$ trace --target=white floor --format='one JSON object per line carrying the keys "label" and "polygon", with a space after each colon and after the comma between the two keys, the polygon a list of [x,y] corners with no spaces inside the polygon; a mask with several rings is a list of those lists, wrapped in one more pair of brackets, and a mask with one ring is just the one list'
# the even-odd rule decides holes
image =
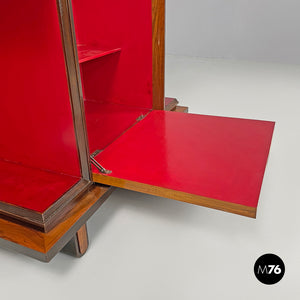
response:
{"label": "white floor", "polygon": [[[88,223],[91,244],[87,254],[82,259],[76,259],[60,254],[49,264],[44,264],[23,256],[0,249],[0,299],[94,299],[151,300],[228,299],[232,300],[255,299],[299,299],[300,289],[299,279],[300,263],[300,195],[299,190],[300,180],[300,66],[199,59],[169,56],[167,60],[167,72],[166,93],[179,99],[181,104],[190,107],[190,112],[204,114],[272,120],[277,122],[268,165],[261,194],[258,215],[256,220],[170,200],[118,189]],[[266,286],[257,281],[253,273],[254,263],[259,256],[269,252],[277,254],[285,261],[286,273],[281,282],[273,286]]]}

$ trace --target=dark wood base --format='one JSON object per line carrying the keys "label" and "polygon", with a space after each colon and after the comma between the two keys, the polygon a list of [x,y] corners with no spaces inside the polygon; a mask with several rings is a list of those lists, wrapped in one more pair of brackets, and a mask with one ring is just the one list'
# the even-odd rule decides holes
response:
{"label": "dark wood base", "polygon": [[63,251],[78,257],[82,256],[86,251],[88,247],[88,238],[85,224],[91,216],[104,202],[109,196],[114,189],[110,187],[101,185],[93,185],[77,202],[75,206],[66,214],[64,219],[55,227],[47,233],[7,220],[0,218],[0,246],[10,250],[17,251],[44,262],[48,262],[59,252],[64,248],[68,251]]}
{"label": "dark wood base", "polygon": [[[72,206],[76,204],[78,198],[80,198],[88,189],[92,184],[92,182],[82,179],[81,179],[50,206],[42,212],[38,212],[37,210],[22,207],[22,205],[8,203],[0,201],[0,213],[1,217],[14,222],[17,222],[44,232],[48,232],[56,226],[64,217],[67,211],[71,210]],[[16,193],[12,192],[10,197],[17,199],[21,199],[23,195],[22,193]],[[32,198],[31,197],[32,202],[41,200],[38,192],[34,192]],[[26,175],[29,179],[32,175],[34,184],[38,181],[38,176],[34,177],[33,173]],[[27,185],[26,188],[34,190],[34,186]],[[38,191],[42,190],[43,185],[37,186]],[[16,190],[20,190],[16,182],[14,188]],[[45,193],[47,193],[47,187],[45,187]],[[22,169],[26,169],[21,166]],[[20,171],[17,168],[16,171]],[[19,181],[23,184],[23,181]]]}

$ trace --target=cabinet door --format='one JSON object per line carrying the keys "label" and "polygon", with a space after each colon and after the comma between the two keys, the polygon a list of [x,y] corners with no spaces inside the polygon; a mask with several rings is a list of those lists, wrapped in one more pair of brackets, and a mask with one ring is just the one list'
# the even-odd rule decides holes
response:
{"label": "cabinet door", "polygon": [[93,167],[93,178],[95,182],[186,202],[221,210],[255,218],[262,183],[272,138],[274,122],[232,118],[179,113],[163,111],[151,111],[148,115],[102,151],[95,157],[96,161],[111,172],[105,174]]}

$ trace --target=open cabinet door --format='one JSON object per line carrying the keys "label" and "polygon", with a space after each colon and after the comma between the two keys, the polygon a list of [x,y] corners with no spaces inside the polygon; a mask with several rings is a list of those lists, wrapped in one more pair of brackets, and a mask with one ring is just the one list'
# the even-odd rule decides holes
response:
{"label": "open cabinet door", "polygon": [[209,116],[153,110],[145,118],[132,127],[98,154],[95,158],[98,163],[111,172],[104,174],[95,168],[93,170],[93,178],[95,182],[132,190],[204,206],[255,218],[259,196],[270,147],[275,122]]}

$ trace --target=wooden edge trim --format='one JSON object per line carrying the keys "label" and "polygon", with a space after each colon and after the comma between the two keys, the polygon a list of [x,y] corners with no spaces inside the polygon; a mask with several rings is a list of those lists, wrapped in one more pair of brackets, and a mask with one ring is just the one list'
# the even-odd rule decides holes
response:
{"label": "wooden edge trim", "polygon": [[74,28],[73,13],[71,0],[56,0],[60,26],[63,50],[64,50],[65,61],[69,92],[75,132],[82,177],[87,180],[91,181],[91,170],[89,156],[89,150],[86,131],[86,126],[84,106],[81,84],[80,69],[78,57],[75,32]]}
{"label": "wooden edge trim", "polygon": [[96,182],[126,189],[140,192],[152,195],[157,196],[173,199],[179,201],[185,202],[202,206],[219,210],[253,218],[256,218],[256,208],[233,203],[229,203],[224,201],[213,199],[187,193],[150,185],[117,178],[109,176],[96,173],[93,173],[93,180]]}
{"label": "wooden edge trim", "polygon": [[165,76],[165,0],[152,0],[152,76],[153,98],[153,109],[160,110],[164,110]]}
{"label": "wooden edge trim", "polygon": [[25,226],[28,226],[41,231],[46,232],[52,228],[58,223],[62,216],[65,212],[71,209],[72,203],[86,191],[92,183],[89,181],[81,179],[65,193],[53,204],[46,210],[42,213],[3,202],[0,202],[0,215],[2,215],[9,220],[13,222],[21,223]]}
{"label": "wooden edge trim", "polygon": [[51,206],[43,213],[44,225],[44,232],[48,232],[57,225],[67,212],[71,210],[74,206],[80,197],[92,186],[92,182],[88,181],[82,178],[72,189],[67,192],[56,202]]}
{"label": "wooden edge trim", "polygon": [[32,228],[26,227],[4,219],[0,219],[0,246],[8,249],[17,251],[42,261],[47,262],[49,261],[65,246],[87,221],[94,212],[100,207],[113,191],[114,188],[97,185],[93,185],[87,193],[80,198],[70,212],[65,215],[64,218],[57,226],[47,233],[41,232]]}
{"label": "wooden edge trim", "polygon": [[[111,187],[94,184],[90,190],[80,199],[78,201],[77,205],[64,217],[63,221],[49,232],[47,233],[43,233],[45,240],[45,249],[47,253],[53,257],[53,253],[59,252],[65,245],[80,229],[111,194],[115,188]],[[62,241],[64,243],[62,246]]]}
{"label": "wooden edge trim", "polygon": [[20,222],[27,223],[29,227],[30,225],[40,227],[35,224],[42,224],[43,222],[43,218],[41,213],[37,212],[11,204],[4,202],[0,202],[0,215],[11,220],[15,220],[16,222]]}

